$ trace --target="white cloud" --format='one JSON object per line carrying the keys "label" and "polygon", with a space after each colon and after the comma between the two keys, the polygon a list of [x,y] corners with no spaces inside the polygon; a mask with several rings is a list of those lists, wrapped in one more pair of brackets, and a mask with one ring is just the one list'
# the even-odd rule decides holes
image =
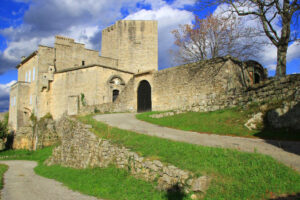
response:
{"label": "white cloud", "polygon": [[289,46],[287,54],[287,61],[290,61],[296,58],[300,58],[300,43],[295,42]]}
{"label": "white cloud", "polygon": [[276,64],[269,64],[271,65],[267,65],[266,68],[270,71],[275,71],[276,69]]}
{"label": "white cloud", "polygon": [[179,8],[184,8],[184,6],[191,6],[195,4],[197,2],[194,0],[175,0],[172,5],[172,7]]}
{"label": "white cloud", "polygon": [[9,100],[9,96],[10,86],[14,84],[16,81],[14,80],[6,84],[0,84],[0,112],[2,112],[8,110]]}
{"label": "white cloud", "polygon": [[193,14],[191,12],[174,8],[170,6],[164,6],[157,10],[142,10],[126,17],[126,19],[130,19],[132,20],[136,19],[147,20],[158,20],[159,54],[159,67],[162,68],[170,67],[171,61],[171,57],[169,53],[173,46],[174,38],[171,31],[177,28],[181,24],[190,24],[194,18]]}
{"label": "white cloud", "polygon": [[3,52],[0,52],[0,74],[16,66],[19,61],[20,63],[21,56],[27,56],[32,52],[37,49],[38,44],[53,46],[54,38],[55,35],[62,35],[73,38],[77,41],[86,44],[87,48],[100,49],[100,30],[110,25],[116,21],[122,18],[121,8],[125,7],[132,12],[135,10],[135,5],[139,0],[85,0],[45,0],[41,1],[37,0],[31,0],[29,8],[25,13],[23,19],[23,24],[17,27],[10,27],[0,30],[0,34],[8,40],[7,47]]}

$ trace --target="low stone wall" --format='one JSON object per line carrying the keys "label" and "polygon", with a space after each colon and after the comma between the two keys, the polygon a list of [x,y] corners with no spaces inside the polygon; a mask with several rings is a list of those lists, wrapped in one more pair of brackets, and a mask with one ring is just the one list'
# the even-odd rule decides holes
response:
{"label": "low stone wall", "polygon": [[118,146],[111,143],[107,140],[98,137],[88,130],[92,128],[87,125],[84,125],[74,120],[64,118],[59,123],[58,128],[59,126],[58,132],[61,132],[62,136],[62,141],[61,145],[55,148],[51,157],[44,163],[48,165],[58,164],[67,167],[79,168],[96,167],[106,167],[111,164],[113,164],[119,168],[125,169],[138,178],[141,178],[148,181],[157,181],[159,189],[167,190],[173,187],[176,185],[188,192],[192,191],[195,192],[205,192],[211,179],[206,176],[196,177],[193,173],[182,170],[172,165],[165,164],[157,160],[150,160],[140,156],[136,153],[131,151],[127,148]]}
{"label": "low stone wall", "polygon": [[285,77],[277,78],[271,78],[258,84],[253,85],[253,86],[246,89],[242,89],[234,91],[227,93],[210,93],[206,95],[200,100],[198,102],[191,105],[187,105],[181,109],[186,110],[199,112],[208,111],[212,111],[229,107],[238,106],[244,106],[256,102],[258,103],[274,101],[291,101],[300,102],[300,75],[298,74],[296,75],[289,75]]}
{"label": "low stone wall", "polygon": [[104,103],[106,104],[95,105],[85,106],[81,106],[79,110],[79,114],[82,115],[84,115],[94,113],[103,113],[112,112],[113,110],[113,103]]}

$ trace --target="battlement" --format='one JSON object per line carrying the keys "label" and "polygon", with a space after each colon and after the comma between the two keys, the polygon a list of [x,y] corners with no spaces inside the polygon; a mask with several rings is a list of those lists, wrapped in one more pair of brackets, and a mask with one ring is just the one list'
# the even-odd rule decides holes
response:
{"label": "battlement", "polygon": [[55,36],[55,44],[57,44],[70,45],[75,43],[74,39],[65,37],[63,36]]}

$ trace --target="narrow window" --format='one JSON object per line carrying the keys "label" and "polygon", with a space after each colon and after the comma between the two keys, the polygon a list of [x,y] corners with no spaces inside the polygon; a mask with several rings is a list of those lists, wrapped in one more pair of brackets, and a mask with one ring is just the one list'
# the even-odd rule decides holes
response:
{"label": "narrow window", "polygon": [[29,81],[28,80],[28,74],[26,70],[25,78],[25,82]]}
{"label": "narrow window", "polygon": [[28,82],[31,82],[31,71],[29,71],[28,74]]}
{"label": "narrow window", "polygon": [[119,90],[113,90],[113,102],[116,100],[119,94]]}
{"label": "narrow window", "polygon": [[14,102],[13,103],[15,107],[16,104],[16,97],[14,97]]}
{"label": "narrow window", "polygon": [[36,80],[35,79],[35,68],[34,66],[32,73],[32,81]]}
{"label": "narrow window", "polygon": [[82,61],[82,66],[86,65],[85,64],[85,61]]}

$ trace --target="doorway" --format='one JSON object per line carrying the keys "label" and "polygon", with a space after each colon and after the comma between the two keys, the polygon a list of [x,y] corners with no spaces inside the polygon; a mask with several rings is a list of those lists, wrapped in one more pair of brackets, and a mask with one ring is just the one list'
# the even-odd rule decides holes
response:
{"label": "doorway", "polygon": [[138,88],[137,101],[137,110],[138,112],[142,112],[151,111],[152,109],[151,91],[151,87],[148,81],[144,80],[142,81],[141,81]]}

